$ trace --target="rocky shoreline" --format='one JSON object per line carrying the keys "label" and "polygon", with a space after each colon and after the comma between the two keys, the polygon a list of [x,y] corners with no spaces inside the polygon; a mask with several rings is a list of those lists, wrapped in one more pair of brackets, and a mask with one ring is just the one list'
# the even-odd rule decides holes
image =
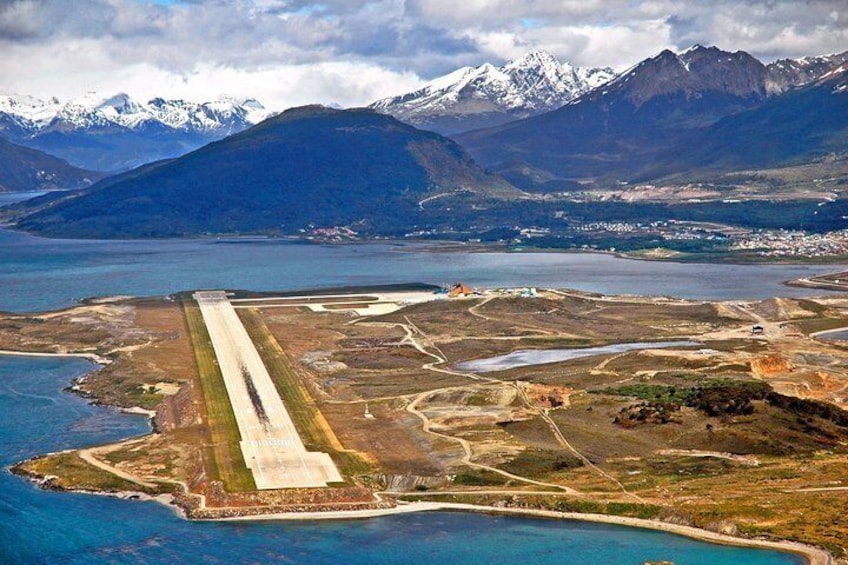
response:
{"label": "rocky shoreline", "polygon": [[526,507],[492,506],[446,502],[412,502],[378,499],[371,503],[341,503],[335,504],[207,508],[203,495],[187,494],[184,488],[176,487],[172,494],[152,494],[135,491],[104,492],[62,488],[54,483],[57,477],[47,476],[39,477],[21,468],[22,462],[10,467],[12,473],[25,477],[41,488],[48,490],[77,492],[118,498],[126,500],[151,501],[166,505],[184,519],[196,521],[303,521],[326,520],[355,520],[412,513],[445,511],[524,516],[563,520],[574,520],[625,526],[666,532],[708,542],[735,546],[768,549],[792,553],[803,557],[809,565],[836,565],[832,555],[823,549],[796,542],[747,538],[710,531],[690,526],[660,521],[611,515],[553,511]]}

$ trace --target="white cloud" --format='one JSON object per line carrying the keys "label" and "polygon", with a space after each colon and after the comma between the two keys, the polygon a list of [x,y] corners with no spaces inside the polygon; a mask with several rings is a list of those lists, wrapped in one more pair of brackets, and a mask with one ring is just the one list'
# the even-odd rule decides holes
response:
{"label": "white cloud", "polygon": [[226,67],[212,67],[200,65],[173,87],[172,92],[185,98],[198,99],[226,94],[242,97],[253,96],[260,100],[280,100],[284,102],[276,107],[288,107],[316,103],[328,105],[355,106],[375,99],[388,90],[395,92],[404,92],[419,86],[420,80],[415,74],[393,72],[372,64],[359,62],[328,62],[316,64],[282,65],[268,69],[247,71]]}
{"label": "white cloud", "polygon": [[0,88],[44,96],[69,97],[89,90],[124,91],[142,98],[155,94],[205,100],[221,93],[255,97],[277,109],[308,102],[331,102],[354,106],[416,87],[424,80],[461,66],[518,58],[529,49],[546,48],[562,59],[579,65],[627,67],[665,48],[682,49],[694,43],[712,44],[728,50],[741,49],[766,60],[843,51],[848,47],[848,9],[842,0],[763,0],[703,2],[699,0],[401,0],[325,0],[319,3],[300,0],[177,0],[173,3],[143,0],[0,0]]}
{"label": "white cloud", "polygon": [[[109,93],[123,91],[143,100],[159,96],[200,101],[207,101],[225,95],[245,98],[254,97],[269,107],[279,109],[312,103],[337,104],[346,107],[360,105],[385,95],[405,92],[421,85],[421,79],[412,72],[396,72],[368,62],[328,62],[309,64],[278,64],[263,68],[240,69],[233,66],[199,63],[190,69],[179,72],[142,62],[127,65],[115,63],[102,43],[90,40],[74,40],[58,44],[52,44],[36,52],[28,51],[31,61],[18,53],[10,53],[14,63],[5,62],[4,81],[0,86],[3,91],[25,93],[45,98],[59,94],[64,100],[91,91]],[[81,58],[91,63],[69,75],[64,72]],[[58,86],[56,77],[63,77]]]}

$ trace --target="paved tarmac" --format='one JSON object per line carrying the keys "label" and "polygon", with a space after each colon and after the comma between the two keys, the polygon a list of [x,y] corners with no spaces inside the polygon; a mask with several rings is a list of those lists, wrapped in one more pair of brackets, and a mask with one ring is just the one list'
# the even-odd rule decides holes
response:
{"label": "paved tarmac", "polygon": [[254,344],[223,291],[202,291],[193,295],[200,307],[220,367],[241,435],[240,445],[245,461],[252,472],[258,489],[324,487],[329,482],[339,482],[343,480],[328,454],[306,450]]}

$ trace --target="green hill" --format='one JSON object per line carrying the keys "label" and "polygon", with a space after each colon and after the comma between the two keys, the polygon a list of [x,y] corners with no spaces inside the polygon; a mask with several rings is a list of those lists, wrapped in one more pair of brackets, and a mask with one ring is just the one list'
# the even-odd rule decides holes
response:
{"label": "green hill", "polygon": [[18,228],[55,237],[173,237],[213,233],[292,233],[313,227],[351,226],[366,233],[391,233],[414,224],[424,217],[424,202],[430,215],[437,206],[449,211],[452,203],[466,207],[491,198],[511,198],[521,194],[505,181],[480,169],[458,144],[435,133],[422,131],[370,110],[337,110],[316,106],[291,109],[252,128],[174,160],[146,167],[116,179],[108,179],[77,196],[56,202],[19,220]]}
{"label": "green hill", "polygon": [[77,189],[89,186],[95,181],[103,177],[102,173],[87,171],[73,167],[63,160],[37,150],[24,147],[17,145],[0,138],[0,192],[23,192],[65,189]]}

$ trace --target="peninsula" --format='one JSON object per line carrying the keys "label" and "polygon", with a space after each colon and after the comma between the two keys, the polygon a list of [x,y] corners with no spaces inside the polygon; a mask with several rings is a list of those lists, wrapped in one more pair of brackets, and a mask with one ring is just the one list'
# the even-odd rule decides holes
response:
{"label": "peninsula", "polygon": [[548,516],[591,519],[668,530],[724,543],[757,544],[803,553],[812,564],[845,557],[848,533],[842,519],[848,503],[848,401],[843,341],[824,339],[823,331],[848,327],[846,297],[719,302],[593,294],[560,289],[473,289],[459,283],[445,290],[426,287],[382,287],[294,293],[260,293],[244,291],[186,292],[171,297],[95,299],[60,312],[0,315],[0,349],[24,353],[90,355],[104,365],[71,386],[103,404],[151,411],[154,433],[119,443],[44,455],[18,464],[14,470],[53,488],[162,497],[193,519],[359,517],[439,508],[532,513]]}

